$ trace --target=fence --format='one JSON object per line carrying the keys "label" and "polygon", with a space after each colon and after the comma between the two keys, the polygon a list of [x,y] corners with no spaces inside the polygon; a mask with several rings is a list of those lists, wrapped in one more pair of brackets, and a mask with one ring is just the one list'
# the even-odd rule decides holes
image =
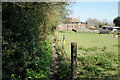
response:
{"label": "fence", "polygon": [[[71,61],[70,59],[65,51],[65,35],[63,35],[63,40],[61,40],[60,35],[61,34],[57,32],[59,31],[55,32],[55,34],[57,37],[56,43],[57,42],[59,44],[63,43],[62,44],[62,54],[60,54],[64,56],[63,57],[67,59],[68,63],[71,64],[71,80],[76,80],[77,78],[77,43],[75,42],[71,42]],[[62,41],[62,42],[61,43],[61,41]]]}

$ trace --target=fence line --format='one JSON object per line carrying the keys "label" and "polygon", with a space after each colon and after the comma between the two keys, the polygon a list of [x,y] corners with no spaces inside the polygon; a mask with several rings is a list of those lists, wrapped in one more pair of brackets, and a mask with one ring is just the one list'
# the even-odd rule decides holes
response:
{"label": "fence line", "polygon": [[[66,57],[66,61],[67,60],[70,65],[71,63],[71,80],[76,80],[77,78],[77,43],[73,42],[71,44],[71,59],[70,59],[65,51],[65,35],[63,35],[62,49],[62,54],[65,59]],[[60,40],[61,42],[60,37],[60,33],[58,33],[58,30],[56,35],[57,37],[57,41],[56,39],[57,43],[61,44],[60,43]],[[55,33],[56,33],[56,32],[55,31]]]}
{"label": "fence line", "polygon": [[[62,54],[64,57],[65,59],[66,57],[66,61],[67,60],[69,64],[71,64],[71,60],[68,56],[68,55],[65,51],[65,35],[63,35],[63,39],[64,40],[59,40],[62,39],[61,37],[60,39],[60,32],[59,34],[57,30],[55,33],[57,44],[58,42],[60,46],[62,43]],[[60,43],[60,41],[61,41],[61,42]]]}
{"label": "fence line", "polygon": [[66,52],[65,51],[65,35],[63,35],[63,42],[62,49],[63,55],[64,57],[64,53],[66,57],[65,57],[69,63],[70,64],[71,63],[69,58]]}

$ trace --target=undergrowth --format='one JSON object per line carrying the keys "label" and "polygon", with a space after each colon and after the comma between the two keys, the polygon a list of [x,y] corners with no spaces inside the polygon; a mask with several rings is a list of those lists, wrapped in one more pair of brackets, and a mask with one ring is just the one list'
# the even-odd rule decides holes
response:
{"label": "undergrowth", "polygon": [[[119,70],[118,65],[118,57],[117,57],[118,55],[114,52],[110,52],[106,51],[106,47],[105,46],[101,48],[93,47],[89,48],[85,48],[79,47],[78,50],[83,50],[88,52],[90,54],[86,54],[82,53],[85,55],[81,56],[78,55],[77,59],[79,64],[78,67],[79,76],[81,76],[85,78],[85,77],[90,78],[94,78],[92,77],[99,78],[108,78],[118,75],[118,68]],[[93,52],[95,53],[91,54],[93,50]]]}
{"label": "undergrowth", "polygon": [[71,71],[70,64],[66,61],[65,56],[64,56],[61,54],[62,50],[62,46],[58,45],[57,46],[56,48],[59,55],[60,65],[59,76],[58,80],[70,80],[71,76]]}

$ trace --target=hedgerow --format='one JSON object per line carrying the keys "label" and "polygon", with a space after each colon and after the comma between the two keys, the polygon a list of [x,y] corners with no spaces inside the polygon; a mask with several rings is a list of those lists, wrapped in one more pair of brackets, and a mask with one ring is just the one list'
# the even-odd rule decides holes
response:
{"label": "hedgerow", "polygon": [[67,14],[66,5],[68,4],[65,2],[58,3],[46,2],[9,2],[11,3],[3,2],[2,5],[2,67],[2,79],[5,80],[13,79],[16,80],[24,80],[33,79],[31,80],[38,78],[42,80],[47,80],[49,77],[49,70],[52,58],[51,41],[50,37],[48,36],[53,33],[54,33],[54,29],[64,20]]}

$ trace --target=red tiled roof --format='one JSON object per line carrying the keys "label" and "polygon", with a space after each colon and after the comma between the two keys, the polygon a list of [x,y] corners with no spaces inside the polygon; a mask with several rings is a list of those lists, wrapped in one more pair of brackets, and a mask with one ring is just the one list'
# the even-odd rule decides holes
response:
{"label": "red tiled roof", "polygon": [[81,22],[79,19],[75,18],[69,18],[64,22]]}

